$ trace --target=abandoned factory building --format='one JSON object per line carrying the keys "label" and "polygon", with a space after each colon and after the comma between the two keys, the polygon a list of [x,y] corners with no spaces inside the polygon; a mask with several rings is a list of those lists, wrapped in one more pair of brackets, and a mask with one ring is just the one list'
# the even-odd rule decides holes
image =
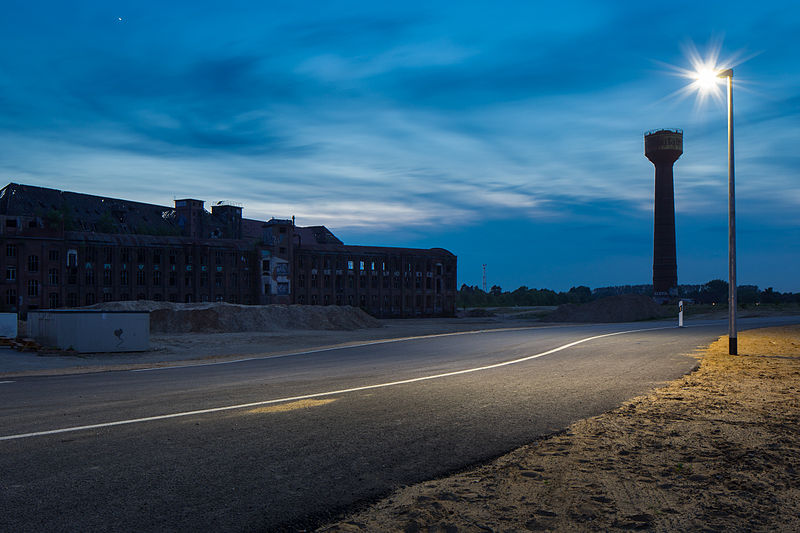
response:
{"label": "abandoned factory building", "polygon": [[0,309],[24,313],[33,309],[74,307],[118,300],[165,300],[173,302],[199,302],[214,301],[247,304],[349,305],[360,307],[378,317],[453,316],[455,311],[456,279],[456,256],[442,248],[420,249],[345,245],[324,226],[296,227],[293,220],[274,219],[263,221],[242,218],[242,206],[219,202],[212,205],[209,213],[200,199],[179,199],[170,207],[12,183],[0,190]]}

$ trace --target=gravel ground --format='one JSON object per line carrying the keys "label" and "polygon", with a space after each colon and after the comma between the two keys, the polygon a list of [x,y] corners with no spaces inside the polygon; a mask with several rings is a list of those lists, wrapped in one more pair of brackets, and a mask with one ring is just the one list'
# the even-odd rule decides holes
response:
{"label": "gravel ground", "polygon": [[573,424],[565,432],[523,447],[481,467],[453,476],[408,487],[366,509],[318,530],[326,532],[378,531],[505,531],[607,531],[630,530],[669,531],[800,531],[800,369],[800,325],[740,332],[738,356],[728,356],[725,336],[697,355],[702,361],[698,370],[645,396],[630,400],[614,411]]}

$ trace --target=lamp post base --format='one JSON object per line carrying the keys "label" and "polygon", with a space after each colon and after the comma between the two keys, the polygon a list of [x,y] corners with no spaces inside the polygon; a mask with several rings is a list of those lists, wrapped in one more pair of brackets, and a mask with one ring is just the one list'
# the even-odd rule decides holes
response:
{"label": "lamp post base", "polygon": [[729,337],[729,355],[738,355],[737,342],[737,337]]}

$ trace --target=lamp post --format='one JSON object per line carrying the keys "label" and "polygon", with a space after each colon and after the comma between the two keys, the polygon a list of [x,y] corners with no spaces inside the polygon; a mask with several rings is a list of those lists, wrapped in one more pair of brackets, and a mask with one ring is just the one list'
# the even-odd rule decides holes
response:
{"label": "lamp post", "polygon": [[735,212],[734,160],[734,135],[733,112],[733,69],[726,69],[716,74],[721,78],[727,78],[727,97],[728,111],[727,115],[728,131],[728,243],[729,269],[729,355],[738,355],[737,336],[737,326],[736,322],[737,314],[736,255]]}
{"label": "lamp post", "polygon": [[733,95],[733,68],[721,69],[712,66],[716,59],[715,57],[709,62],[693,61],[695,68],[694,72],[686,71],[689,77],[696,79],[693,86],[703,92],[716,90],[716,81],[720,78],[726,78],[727,83],[728,139],[728,229],[729,287],[729,355],[738,355],[736,317],[737,311],[736,256],[735,223],[734,153]]}

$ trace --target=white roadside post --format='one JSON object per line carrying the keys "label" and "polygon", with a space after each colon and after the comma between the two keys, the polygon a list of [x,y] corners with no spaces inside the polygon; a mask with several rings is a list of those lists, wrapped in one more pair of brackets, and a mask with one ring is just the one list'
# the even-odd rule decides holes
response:
{"label": "white roadside post", "polygon": [[684,309],[683,300],[678,301],[679,310],[678,323],[678,327],[684,327],[684,318],[683,320]]}

